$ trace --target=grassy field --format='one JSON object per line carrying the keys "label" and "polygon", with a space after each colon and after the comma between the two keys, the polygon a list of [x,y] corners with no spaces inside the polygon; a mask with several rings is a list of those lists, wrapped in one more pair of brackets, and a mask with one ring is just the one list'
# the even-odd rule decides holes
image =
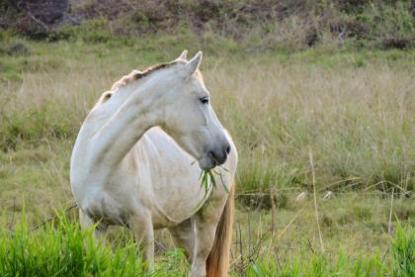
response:
{"label": "grassy field", "polygon": [[[70,206],[73,202],[68,179],[70,154],[74,140],[83,119],[101,93],[111,87],[112,83],[134,68],[142,69],[153,64],[174,59],[185,47],[193,53],[199,49],[206,51],[202,68],[207,86],[211,90],[214,106],[220,119],[233,136],[239,150],[240,160],[237,178],[238,208],[233,251],[233,274],[253,276],[413,276],[415,268],[415,205],[412,194],[415,184],[415,143],[413,139],[415,106],[414,50],[356,50],[328,44],[295,53],[276,50],[263,52],[242,50],[234,41],[212,37],[196,40],[192,35],[184,33],[177,36],[147,37],[141,39],[107,38],[102,43],[99,34],[68,41],[36,42],[1,33],[0,54],[0,276],[11,276],[49,276],[130,275],[142,272],[143,266],[128,233],[116,229],[109,234],[114,246],[90,246],[90,235],[80,232],[72,211],[54,225],[32,229],[48,218]],[[167,233],[159,232],[156,239],[160,241],[157,268],[161,277],[166,271],[173,276],[184,274],[187,267],[181,252],[173,250],[171,240]],[[272,192],[273,198],[258,196],[258,192],[267,195]],[[335,196],[323,199],[329,190]]]}
{"label": "grassy field", "polygon": [[[109,245],[95,244],[90,232],[81,232],[78,225],[69,222],[62,216],[56,225],[48,225],[34,231],[29,229],[27,225],[22,224],[12,232],[2,229],[0,233],[0,276],[146,276],[145,266],[137,252],[137,247],[128,237],[124,237],[124,244],[116,243],[112,249]],[[240,259],[234,259],[232,276],[413,276],[415,272],[414,262],[415,248],[415,231],[411,228],[404,228],[398,224],[394,238],[386,238],[387,252],[366,254],[362,252],[351,255],[347,253],[342,249],[336,249],[338,255],[332,256],[326,252],[313,249],[309,241],[309,249],[305,248],[298,255],[287,260],[281,253],[275,245],[281,241],[266,242],[261,240],[261,244],[266,244],[273,248],[267,250],[266,257],[256,252],[259,243],[254,244],[252,249]],[[156,271],[151,276],[182,276],[188,273],[184,255],[180,250],[171,250],[157,256]]]}

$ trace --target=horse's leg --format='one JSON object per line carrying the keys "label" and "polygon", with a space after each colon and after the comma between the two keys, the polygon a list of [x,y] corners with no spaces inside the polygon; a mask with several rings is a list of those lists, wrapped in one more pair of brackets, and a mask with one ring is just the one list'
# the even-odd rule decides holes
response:
{"label": "horse's leg", "polygon": [[192,259],[192,263],[190,277],[199,277],[206,276],[206,262],[211,250],[214,243],[216,230],[219,221],[222,214],[224,203],[209,202],[194,216],[195,224],[195,247]]}
{"label": "horse's leg", "polygon": [[144,259],[147,263],[148,268],[149,272],[154,271],[154,232],[151,217],[149,214],[144,213],[139,215],[137,214],[131,217],[128,224],[130,228],[133,232],[135,236],[137,243],[143,252]]}
{"label": "horse's leg", "polygon": [[[87,230],[91,228],[95,224],[91,218],[90,218],[84,213],[79,209],[79,214],[81,229],[83,230]],[[105,244],[105,232],[107,228],[107,227],[101,224],[98,224],[95,229],[94,232],[94,238],[96,243],[101,242]]]}
{"label": "horse's leg", "polygon": [[175,243],[177,247],[179,247],[184,248],[186,256],[189,262],[191,262],[191,259],[193,255],[194,246],[195,242],[195,232],[194,221],[191,217],[190,219],[186,220],[178,225],[173,227],[169,228],[169,230],[173,237]]}

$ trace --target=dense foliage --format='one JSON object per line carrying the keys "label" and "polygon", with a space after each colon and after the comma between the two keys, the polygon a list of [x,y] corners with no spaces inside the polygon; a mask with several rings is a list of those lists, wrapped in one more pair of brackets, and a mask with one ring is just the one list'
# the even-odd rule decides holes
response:
{"label": "dense foliage", "polygon": [[32,0],[4,1],[0,3],[0,26],[7,29],[11,28],[30,37],[38,39],[67,39],[72,35],[68,27],[91,21],[99,21],[101,27],[113,35],[130,36],[140,36],[153,33],[176,33],[185,28],[202,37],[207,34],[211,33],[240,41],[250,41],[257,51],[280,48],[295,50],[302,49],[324,43],[328,38],[337,40],[339,44],[351,43],[359,47],[364,46],[387,48],[408,48],[414,46],[415,0],[337,0],[333,1],[287,0],[278,1],[246,0],[231,0],[165,1],[155,0],[137,1],[133,0],[113,1],[82,0],[78,1],[40,1]]}

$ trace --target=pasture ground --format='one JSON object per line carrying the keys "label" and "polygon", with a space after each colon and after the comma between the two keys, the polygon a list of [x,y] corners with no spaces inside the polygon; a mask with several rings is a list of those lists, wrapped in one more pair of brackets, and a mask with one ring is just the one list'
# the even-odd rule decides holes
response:
{"label": "pasture ground", "polygon": [[[414,236],[415,204],[413,199],[415,156],[415,104],[414,51],[353,49],[327,45],[293,53],[274,51],[253,54],[226,40],[196,40],[189,34],[138,39],[111,39],[104,43],[84,38],[53,42],[32,42],[3,32],[0,56],[0,235],[0,275],[12,276],[13,269],[25,276],[32,276],[37,265],[44,264],[43,272],[66,268],[58,274],[64,276],[94,273],[121,275],[136,272],[142,267],[133,248],[130,234],[117,230],[111,232],[110,239],[119,250],[110,251],[109,246],[87,251],[79,241],[81,237],[88,241],[89,235],[78,232],[73,214],[69,213],[57,226],[43,226],[36,230],[32,229],[51,216],[71,205],[73,201],[68,180],[70,151],[81,122],[101,93],[110,88],[113,82],[134,68],[142,69],[155,63],[174,59],[185,47],[193,53],[200,48],[206,52],[202,69],[218,115],[233,136],[239,150],[240,160],[238,176],[238,210],[233,249],[233,274],[247,274],[251,276],[283,275],[316,276],[339,275],[343,276],[382,275],[411,276],[414,271],[415,247]],[[182,275],[186,266],[181,252],[171,250],[171,240],[165,232],[159,232],[158,270]],[[270,193],[274,195],[274,210],[269,199],[246,196],[252,193]],[[129,261],[128,272],[119,271],[125,258]],[[322,200],[327,191],[333,192],[334,198]],[[304,200],[297,201],[296,197],[303,192],[308,193]]]}

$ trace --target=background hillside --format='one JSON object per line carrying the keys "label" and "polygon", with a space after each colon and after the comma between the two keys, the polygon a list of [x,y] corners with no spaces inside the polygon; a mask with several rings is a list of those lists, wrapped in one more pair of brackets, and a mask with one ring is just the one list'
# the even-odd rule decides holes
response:
{"label": "background hillside", "polygon": [[46,1],[32,0],[1,0],[0,5],[0,27],[11,28],[32,38],[67,39],[72,35],[61,27],[78,25],[90,21],[98,21],[101,28],[116,36],[143,36],[150,33],[166,33],[173,34],[188,29],[200,38],[214,34],[243,43],[248,51],[262,51],[269,49],[297,50],[325,43],[336,43],[339,47],[350,43],[357,47],[406,48],[414,46],[415,0],[335,0],[331,1],[319,0],[283,0],[279,1],[265,0],[198,0],[194,1],[184,0],[175,1],[147,0],[140,1],[126,0],[117,1],[79,0],[50,0]]}

